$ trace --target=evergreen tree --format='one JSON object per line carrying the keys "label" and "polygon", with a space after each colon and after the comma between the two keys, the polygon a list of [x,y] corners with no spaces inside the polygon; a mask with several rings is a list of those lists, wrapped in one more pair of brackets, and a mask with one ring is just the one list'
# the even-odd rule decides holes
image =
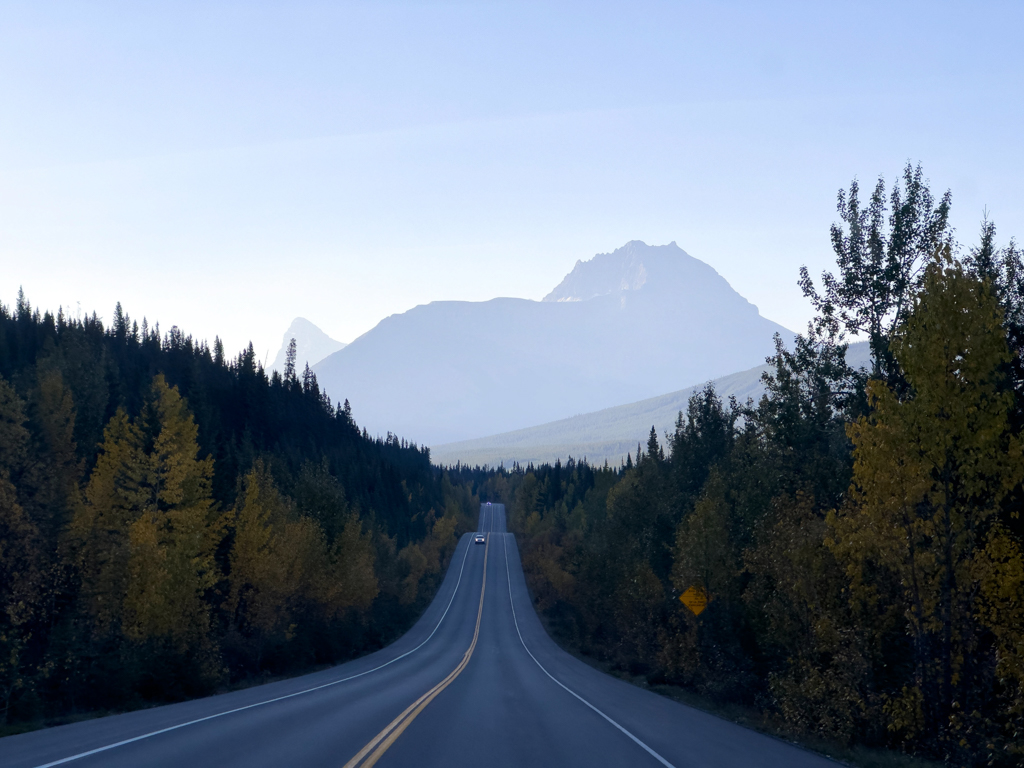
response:
{"label": "evergreen tree", "polygon": [[17,697],[31,689],[33,680],[28,664],[33,621],[38,617],[43,590],[40,567],[39,538],[38,532],[18,503],[16,489],[10,481],[8,471],[0,468],[0,607],[0,724],[6,723],[10,709]]}
{"label": "evergreen tree", "polygon": [[193,662],[201,674],[216,675],[215,660],[210,642],[210,611],[204,596],[220,578],[213,554],[220,540],[220,527],[215,512],[211,493],[213,458],[199,458],[198,429],[183,397],[159,375],[153,380],[152,405],[155,422],[149,426],[155,433],[147,461],[147,475],[143,489],[147,496],[143,512],[130,526],[129,580],[125,595],[125,636],[136,642],[158,644],[162,650]]}
{"label": "evergreen tree", "polygon": [[[219,338],[210,349],[175,327],[164,337],[144,319],[139,329],[120,307],[107,330],[94,313],[50,316],[32,308],[23,292],[13,311],[0,305],[0,595],[0,705],[10,720],[66,715],[69,711],[131,706],[148,699],[165,700],[209,692],[227,663],[234,681],[261,667],[283,673],[373,650],[408,628],[436,587],[458,531],[470,530],[474,496],[454,491],[441,472],[430,466],[429,453],[395,437],[377,441],[358,428],[342,404],[335,408],[310,376],[307,388],[270,383],[250,344],[235,360],[226,359]],[[272,467],[287,513],[272,525],[274,577],[264,581],[267,593],[283,611],[273,623],[261,660],[244,610],[238,623],[230,610],[232,549],[238,532],[232,522],[247,473],[261,456]],[[403,576],[398,551],[421,544],[431,560],[415,584],[416,600],[400,606],[395,585]],[[315,482],[309,484],[302,468],[315,468]],[[433,509],[444,509],[443,523],[435,525]]]}
{"label": "evergreen tree", "polygon": [[296,381],[296,363],[297,347],[296,340],[293,336],[289,342],[287,349],[285,367],[283,374],[284,381],[290,384]]}
{"label": "evergreen tree", "polygon": [[260,662],[264,645],[270,635],[281,627],[286,617],[278,592],[282,579],[278,570],[280,563],[275,560],[277,546],[272,525],[275,518],[280,524],[285,516],[284,502],[264,464],[258,460],[245,479],[245,489],[234,515],[235,535],[231,553],[230,582],[230,594],[227,607],[236,630],[252,639],[255,645],[256,665]]}
{"label": "evergreen tree", "polygon": [[660,461],[664,460],[664,454],[658,443],[657,432],[654,426],[652,425],[648,440],[647,456],[656,461]]}
{"label": "evergreen tree", "polygon": [[17,490],[11,479],[23,476],[28,458],[29,433],[25,426],[24,404],[7,382],[0,378],[0,721],[5,723],[13,701],[31,686],[31,676],[26,666],[33,621],[38,617],[42,587],[40,540],[38,530],[20,504]]}
{"label": "evergreen tree", "polygon": [[151,495],[147,487],[150,470],[149,462],[144,450],[142,434],[123,410],[119,409],[106,427],[97,462],[86,487],[84,504],[75,514],[68,531],[69,543],[81,584],[79,598],[83,620],[81,635],[95,643],[114,643],[120,638],[123,624],[123,603],[128,590],[130,547],[129,530],[151,505]]}

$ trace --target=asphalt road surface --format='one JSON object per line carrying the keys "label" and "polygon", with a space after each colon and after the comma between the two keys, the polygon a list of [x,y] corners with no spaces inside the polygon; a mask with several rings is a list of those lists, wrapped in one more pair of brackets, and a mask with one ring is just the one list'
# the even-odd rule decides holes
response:
{"label": "asphalt road surface", "polygon": [[462,537],[438,595],[417,624],[396,643],[371,655],[322,672],[208,698],[77,723],[0,739],[0,766],[7,768],[67,765],[77,768],[163,766],[281,766],[353,768],[357,766],[633,766],[806,768],[837,765],[813,753],[687,707],[598,672],[557,647],[543,629],[529,599],[514,537],[506,532],[504,507],[482,505],[479,527],[487,542],[475,545],[472,533]]}

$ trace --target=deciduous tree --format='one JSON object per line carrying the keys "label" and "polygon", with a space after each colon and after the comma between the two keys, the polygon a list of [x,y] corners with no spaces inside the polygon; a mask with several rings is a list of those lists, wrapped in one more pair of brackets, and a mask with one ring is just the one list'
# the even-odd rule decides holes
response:
{"label": "deciduous tree", "polygon": [[[1000,307],[988,284],[968,274],[944,249],[928,266],[919,296],[893,344],[895,358],[911,389],[902,394],[876,378],[867,385],[873,412],[849,427],[854,446],[854,477],[847,504],[829,518],[829,546],[847,568],[851,600],[861,605],[894,602],[903,614],[913,650],[913,675],[901,689],[890,692],[886,708],[891,728],[907,739],[945,742],[947,751],[978,746],[975,740],[987,729],[981,718],[994,681],[987,677],[993,651],[985,634],[1004,620],[980,610],[987,600],[981,586],[991,561],[988,550],[996,540],[1011,546],[1000,530],[996,515],[1005,497],[1024,477],[1021,441],[1008,429],[1012,398],[1002,369],[1009,357]],[[1006,553],[996,560],[1014,562]]]}

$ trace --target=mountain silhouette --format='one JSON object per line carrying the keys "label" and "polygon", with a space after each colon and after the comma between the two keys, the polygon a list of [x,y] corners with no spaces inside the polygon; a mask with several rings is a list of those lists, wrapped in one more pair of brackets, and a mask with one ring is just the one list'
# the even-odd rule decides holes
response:
{"label": "mountain silhouette", "polygon": [[291,338],[296,339],[296,369],[300,374],[307,363],[312,367],[329,355],[347,346],[345,343],[334,340],[313,323],[301,317],[297,317],[293,321],[284,335],[281,347],[269,369],[283,373],[285,368],[287,351]]}
{"label": "mountain silhouette", "polygon": [[357,422],[376,435],[391,432],[427,445],[492,435],[647,398],[760,364],[773,350],[773,333],[792,339],[792,332],[763,317],[712,268],[672,243],[656,247],[635,240],[616,250],[579,263],[543,301],[499,297],[485,302],[437,301],[385,318],[376,327],[314,366],[321,386],[335,399],[349,398]]}

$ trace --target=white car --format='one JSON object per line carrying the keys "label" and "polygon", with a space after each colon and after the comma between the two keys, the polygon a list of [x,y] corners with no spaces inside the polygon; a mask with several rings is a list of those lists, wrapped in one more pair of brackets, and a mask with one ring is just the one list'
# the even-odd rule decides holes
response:
{"label": "white car", "polygon": [[474,543],[479,544],[483,544],[487,541],[483,534],[476,534],[474,537]]}

